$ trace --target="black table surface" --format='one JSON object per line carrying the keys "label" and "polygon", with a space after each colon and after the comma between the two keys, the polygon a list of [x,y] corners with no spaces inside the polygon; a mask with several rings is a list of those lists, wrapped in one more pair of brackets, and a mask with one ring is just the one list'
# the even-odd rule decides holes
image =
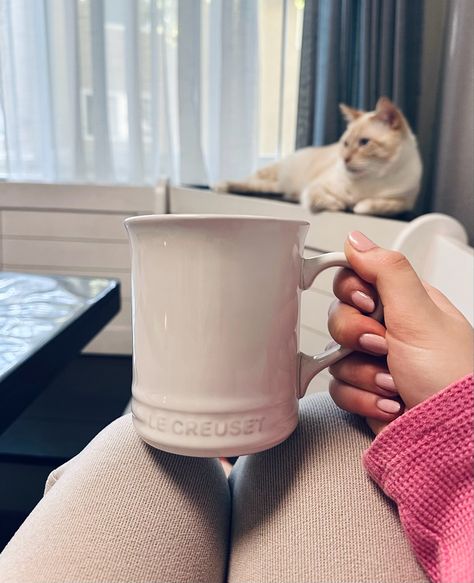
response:
{"label": "black table surface", "polygon": [[0,434],[43,389],[52,378],[116,315],[120,308],[120,286],[117,281],[103,278],[0,272]]}

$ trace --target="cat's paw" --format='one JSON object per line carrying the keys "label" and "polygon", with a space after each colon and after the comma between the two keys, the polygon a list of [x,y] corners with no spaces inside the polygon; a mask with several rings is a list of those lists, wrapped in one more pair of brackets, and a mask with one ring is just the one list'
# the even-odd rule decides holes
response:
{"label": "cat's paw", "polygon": [[325,192],[320,189],[308,188],[303,191],[301,199],[303,207],[309,209],[312,213],[320,212],[325,210],[330,211],[343,211],[346,207],[344,202]]}
{"label": "cat's paw", "polygon": [[371,200],[367,198],[365,200],[361,200],[356,204],[352,210],[355,214],[360,215],[370,215],[374,213],[375,212],[374,205],[373,205]]}
{"label": "cat's paw", "polygon": [[[371,215],[386,214],[382,212],[384,210],[382,205],[379,200],[374,200],[368,198],[359,201],[352,210],[356,215]],[[391,214],[389,211],[387,214]]]}
{"label": "cat's paw", "polygon": [[229,189],[230,184],[226,181],[223,181],[212,185],[212,189],[214,192],[225,193],[230,192],[230,187]]}
{"label": "cat's paw", "polygon": [[379,198],[366,199],[359,202],[354,206],[353,212],[357,214],[384,216],[391,216],[412,210],[412,207],[406,199],[398,198]]}

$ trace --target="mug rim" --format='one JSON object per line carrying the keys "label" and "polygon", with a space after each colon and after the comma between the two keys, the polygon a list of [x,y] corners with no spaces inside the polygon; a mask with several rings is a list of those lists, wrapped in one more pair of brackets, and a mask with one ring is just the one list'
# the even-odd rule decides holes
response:
{"label": "mug rim", "polygon": [[201,221],[222,222],[235,220],[253,222],[269,222],[289,224],[298,224],[301,226],[310,226],[309,221],[302,219],[291,219],[267,216],[241,215],[199,214],[178,214],[156,214],[142,215],[127,217],[124,221],[124,225],[146,222],[144,223],[182,221]]}

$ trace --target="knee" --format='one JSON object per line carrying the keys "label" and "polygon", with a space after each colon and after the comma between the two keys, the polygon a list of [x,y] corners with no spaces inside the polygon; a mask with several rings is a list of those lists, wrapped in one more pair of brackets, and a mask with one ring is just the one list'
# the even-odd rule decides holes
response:
{"label": "knee", "polygon": [[89,444],[76,456],[54,470],[49,476],[46,485],[46,492],[60,479],[74,471],[77,467],[87,463],[100,464],[105,464],[109,467],[114,464],[126,464],[129,458],[137,458],[137,453],[143,446],[140,439],[133,428],[132,418],[131,413],[118,418],[107,426],[95,436]]}
{"label": "knee", "polygon": [[132,415],[128,414],[117,419],[105,428],[76,456],[51,474],[47,483],[46,491],[58,482],[67,487],[66,483],[83,483],[85,488],[97,488],[112,492],[116,490],[121,492],[125,491],[124,484],[135,485],[140,484],[142,488],[155,487],[158,483],[174,488],[178,483],[182,492],[193,491],[196,496],[206,499],[210,490],[218,491],[221,498],[227,498],[229,494],[227,480],[219,462],[215,459],[195,458],[171,454],[155,449],[144,442],[135,431],[132,420]]}

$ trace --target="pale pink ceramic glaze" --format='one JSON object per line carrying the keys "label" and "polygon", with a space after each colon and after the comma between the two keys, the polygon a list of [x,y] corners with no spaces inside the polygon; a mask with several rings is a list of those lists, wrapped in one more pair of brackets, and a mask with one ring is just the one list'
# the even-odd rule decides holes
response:
{"label": "pale pink ceramic glaze", "polygon": [[317,274],[328,267],[348,265],[343,253],[332,253],[308,259],[302,259],[304,243],[309,224],[303,221],[268,218],[195,215],[158,215],[130,218],[125,221],[132,249],[133,343],[134,370],[132,411],[136,430],[148,444],[163,450],[184,455],[211,457],[243,455],[270,448],[287,438],[296,427],[298,418],[298,400],[315,374],[348,353],[345,349],[335,349],[312,358],[298,353],[300,291],[310,286]]}

